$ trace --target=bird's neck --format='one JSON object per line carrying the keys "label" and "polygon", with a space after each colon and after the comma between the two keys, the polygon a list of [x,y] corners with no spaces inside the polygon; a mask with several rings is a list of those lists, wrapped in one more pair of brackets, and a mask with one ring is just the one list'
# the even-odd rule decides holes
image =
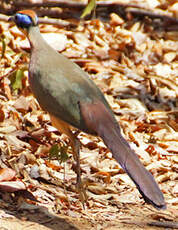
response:
{"label": "bird's neck", "polygon": [[46,44],[46,43],[41,34],[38,26],[32,26],[34,27],[30,27],[28,32],[28,36],[27,36],[30,43],[32,50],[33,48],[37,49],[41,47]]}

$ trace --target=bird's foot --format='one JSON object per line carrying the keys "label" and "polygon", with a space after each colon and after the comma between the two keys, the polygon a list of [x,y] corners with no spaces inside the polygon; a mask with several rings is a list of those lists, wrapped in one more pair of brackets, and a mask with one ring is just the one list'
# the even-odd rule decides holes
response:
{"label": "bird's foot", "polygon": [[73,164],[73,167],[72,167],[75,172],[77,176],[76,181],[76,190],[79,195],[79,199],[82,203],[84,208],[84,205],[86,202],[88,198],[87,194],[86,193],[86,183],[81,179],[81,175],[80,164],[79,158],[77,158],[76,163]]}
{"label": "bird's foot", "polygon": [[85,208],[85,204],[87,201],[88,197],[86,193],[86,189],[83,182],[82,182],[81,178],[77,178],[77,182],[76,187],[77,191],[79,194],[79,198],[83,206],[83,208]]}

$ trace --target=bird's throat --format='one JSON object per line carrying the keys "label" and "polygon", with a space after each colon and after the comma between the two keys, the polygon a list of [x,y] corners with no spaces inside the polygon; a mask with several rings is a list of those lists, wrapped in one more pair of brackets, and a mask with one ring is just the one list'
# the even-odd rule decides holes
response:
{"label": "bird's throat", "polygon": [[33,26],[31,27],[30,27],[27,33],[27,37],[30,43],[31,48],[33,49],[33,48],[37,49],[37,50],[42,48],[43,45],[45,48],[46,43],[41,34],[38,26]]}

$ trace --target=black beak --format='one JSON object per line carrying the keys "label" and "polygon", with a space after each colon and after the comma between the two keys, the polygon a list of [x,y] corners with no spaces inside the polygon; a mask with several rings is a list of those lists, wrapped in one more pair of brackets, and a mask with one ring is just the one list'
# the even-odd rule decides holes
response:
{"label": "black beak", "polygon": [[16,17],[13,16],[9,17],[8,22],[14,22],[15,18]]}

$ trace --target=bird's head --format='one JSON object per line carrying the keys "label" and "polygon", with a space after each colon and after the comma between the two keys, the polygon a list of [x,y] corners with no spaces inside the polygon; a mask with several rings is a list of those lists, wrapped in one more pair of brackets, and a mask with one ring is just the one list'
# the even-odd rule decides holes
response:
{"label": "bird's head", "polygon": [[23,11],[18,11],[15,15],[9,18],[9,21],[13,21],[17,26],[23,33],[27,34],[28,31],[30,27],[35,26],[39,25],[38,24],[38,18],[35,12],[31,10],[21,10]]}

